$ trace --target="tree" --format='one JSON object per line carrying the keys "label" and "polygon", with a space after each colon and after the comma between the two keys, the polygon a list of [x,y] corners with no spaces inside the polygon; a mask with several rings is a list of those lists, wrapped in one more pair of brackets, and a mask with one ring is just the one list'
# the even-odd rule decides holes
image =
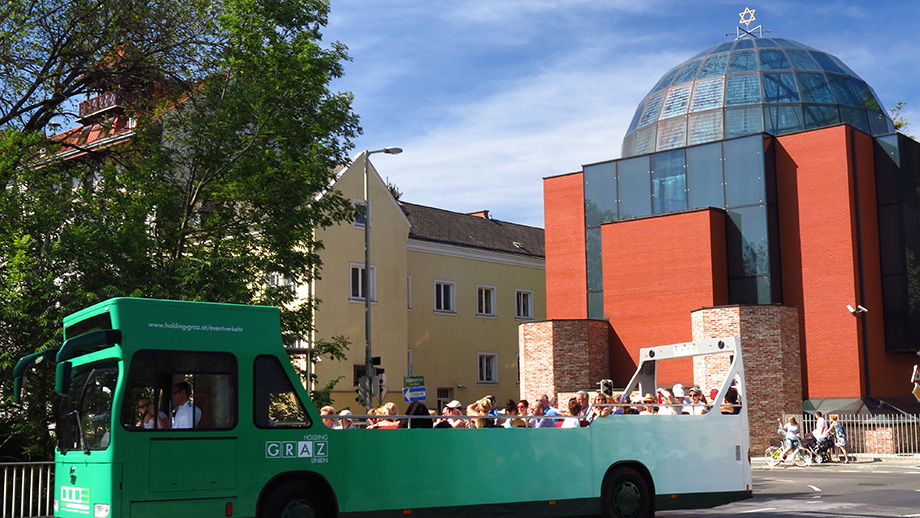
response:
{"label": "tree", "polygon": [[[297,302],[294,286],[311,281],[319,273],[322,244],[314,239],[313,230],[355,217],[353,206],[339,194],[327,190],[360,129],[351,108],[351,94],[330,92],[329,82],[342,74],[342,62],[348,58],[344,45],[321,46],[321,27],[325,24],[329,6],[322,0],[238,0],[146,3],[126,0],[69,3],[59,12],[43,2],[15,1],[0,9],[0,26],[5,32],[0,54],[21,67],[19,75],[1,78],[0,111],[0,220],[0,312],[0,389],[9,397],[9,369],[22,354],[60,344],[62,316],[108,297],[126,295],[191,300],[280,305],[284,340],[289,345],[308,333],[315,301]],[[125,116],[137,121],[136,134],[121,144],[92,150],[42,137],[48,122],[71,109],[76,95],[117,90],[124,101]],[[43,423],[49,419],[48,403],[40,398],[26,409],[32,422]],[[0,432],[12,430],[21,414],[0,414]],[[348,343],[336,340],[319,348],[331,359]],[[60,159],[64,151],[80,151],[80,159]]]}
{"label": "tree", "polygon": [[906,116],[904,116],[902,112],[908,102],[905,101],[899,101],[895,107],[889,111],[894,124],[895,130],[913,139],[915,137],[906,133],[910,128],[910,123]]}

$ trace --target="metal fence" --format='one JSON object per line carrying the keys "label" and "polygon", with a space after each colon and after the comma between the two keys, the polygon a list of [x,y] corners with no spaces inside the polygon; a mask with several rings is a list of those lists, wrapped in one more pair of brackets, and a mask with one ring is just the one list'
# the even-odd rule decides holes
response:
{"label": "metal fence", "polygon": [[0,518],[36,518],[52,516],[52,503],[54,462],[33,462],[31,463],[0,463],[0,475],[2,479],[3,506],[0,512]]}
{"label": "metal fence", "polygon": [[[863,415],[839,414],[837,420],[843,427],[846,435],[847,449],[850,454],[865,455],[881,458],[916,457],[920,455],[920,415],[901,414],[893,415]],[[784,423],[792,415],[799,421],[801,435],[814,430],[816,420],[813,414],[785,414],[783,418]]]}

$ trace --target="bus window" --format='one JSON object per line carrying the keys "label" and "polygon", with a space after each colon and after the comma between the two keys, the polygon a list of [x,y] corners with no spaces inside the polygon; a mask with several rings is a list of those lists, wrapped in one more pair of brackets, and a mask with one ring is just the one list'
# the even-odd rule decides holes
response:
{"label": "bus window", "polygon": [[275,356],[262,355],[257,357],[254,364],[254,406],[253,413],[256,426],[260,428],[307,428],[311,426],[311,422],[288,376]]}
{"label": "bus window", "polygon": [[114,391],[118,376],[118,367],[111,364],[85,366],[74,374],[68,392],[64,395],[58,416],[57,429],[59,451],[64,452],[75,450],[105,450],[109,444]]}
{"label": "bus window", "polygon": [[[176,351],[142,350],[133,355],[129,372],[123,410],[123,425],[126,429],[138,431],[177,428],[188,428],[214,430],[234,428],[238,420],[237,387],[238,389],[236,357],[231,353]],[[193,415],[183,424],[176,422],[177,409],[185,403],[185,413]],[[144,414],[150,411],[153,418],[144,423]],[[139,408],[138,403],[148,402],[151,407]],[[179,411],[181,421],[183,411]]]}

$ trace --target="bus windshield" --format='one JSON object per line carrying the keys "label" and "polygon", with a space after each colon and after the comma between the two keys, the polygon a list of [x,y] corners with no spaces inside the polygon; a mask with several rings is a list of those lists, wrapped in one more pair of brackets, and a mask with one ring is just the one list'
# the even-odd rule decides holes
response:
{"label": "bus windshield", "polygon": [[62,453],[73,450],[89,451],[106,449],[110,440],[113,400],[118,374],[118,367],[114,364],[95,364],[75,372],[68,390],[63,396],[57,422],[58,448]]}

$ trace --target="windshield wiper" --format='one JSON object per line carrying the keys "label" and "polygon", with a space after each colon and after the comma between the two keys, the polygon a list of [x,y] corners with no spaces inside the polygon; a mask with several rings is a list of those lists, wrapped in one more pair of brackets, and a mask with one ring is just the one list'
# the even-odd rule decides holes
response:
{"label": "windshield wiper", "polygon": [[77,429],[79,434],[80,444],[85,454],[91,453],[87,444],[82,424],[81,411],[90,381],[95,379],[94,376],[97,369],[93,368],[85,380],[78,403],[72,414],[75,416]]}

